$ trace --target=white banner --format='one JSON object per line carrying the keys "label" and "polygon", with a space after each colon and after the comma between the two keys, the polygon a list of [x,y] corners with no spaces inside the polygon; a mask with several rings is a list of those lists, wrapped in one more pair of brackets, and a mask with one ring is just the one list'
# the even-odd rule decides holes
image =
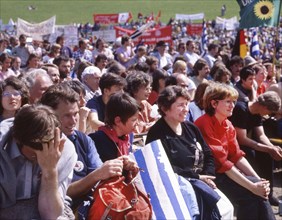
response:
{"label": "white banner", "polygon": [[93,31],[92,33],[93,39],[98,39],[98,38],[102,39],[107,42],[114,42],[116,39],[116,31],[114,30],[102,30],[98,31]]}
{"label": "white banner", "polygon": [[132,17],[130,13],[129,12],[125,12],[123,13],[119,13],[118,19],[118,23],[125,23]]}
{"label": "white banner", "polygon": [[55,27],[55,31],[49,37],[49,42],[53,44],[54,43],[55,43],[57,37],[60,36],[64,36],[65,41],[64,45],[67,46],[72,47],[76,45],[78,45],[78,30],[76,26],[72,25],[56,25]]}
{"label": "white banner", "polygon": [[54,16],[49,19],[40,23],[34,24],[28,22],[20,18],[18,18],[17,25],[17,34],[18,36],[22,34],[24,34],[31,37],[34,35],[38,36],[38,35],[42,36],[43,35],[47,35],[53,33],[54,31],[56,20],[56,16]]}
{"label": "white banner", "polygon": [[223,29],[230,30],[234,30],[239,27],[239,23],[237,17],[235,16],[229,19],[222,18],[220,17],[216,17],[216,27]]}
{"label": "white banner", "polygon": [[204,19],[204,13],[200,13],[196,14],[176,14],[175,19],[178,20],[187,20],[185,21],[194,20],[200,20]]}

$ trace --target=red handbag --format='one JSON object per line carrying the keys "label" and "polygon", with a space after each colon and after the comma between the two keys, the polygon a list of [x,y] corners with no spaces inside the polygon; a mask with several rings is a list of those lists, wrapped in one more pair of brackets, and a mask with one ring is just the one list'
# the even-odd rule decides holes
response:
{"label": "red handbag", "polygon": [[141,219],[143,220],[152,218],[152,207],[149,199],[147,195],[140,191],[133,181],[129,183],[125,183],[125,176],[119,177],[114,177],[104,181],[100,183],[94,191],[93,194],[94,201],[89,211],[87,219],[92,220],[97,219],[101,220],[108,219],[106,220],[112,219],[116,220],[123,219],[131,220],[132,219]]}

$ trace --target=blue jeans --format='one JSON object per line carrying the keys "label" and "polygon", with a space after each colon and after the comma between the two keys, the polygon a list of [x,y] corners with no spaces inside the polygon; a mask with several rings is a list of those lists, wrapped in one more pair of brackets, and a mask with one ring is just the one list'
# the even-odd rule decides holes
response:
{"label": "blue jeans", "polygon": [[[240,220],[276,220],[274,215],[270,204],[268,200],[264,200],[264,199],[254,194],[245,188],[235,182],[226,175],[224,174],[217,174],[216,177],[215,182],[217,186],[230,200],[233,204],[238,206],[237,213],[237,219]],[[254,177],[247,177],[250,181],[255,182],[259,180]]]}

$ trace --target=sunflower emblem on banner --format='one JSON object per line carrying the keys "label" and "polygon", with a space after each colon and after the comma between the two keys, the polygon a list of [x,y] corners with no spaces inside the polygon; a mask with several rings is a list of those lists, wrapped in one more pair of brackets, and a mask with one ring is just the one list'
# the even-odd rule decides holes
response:
{"label": "sunflower emblem on banner", "polygon": [[277,26],[278,26],[279,20],[280,11],[282,0],[237,0],[238,5],[239,3],[240,9],[240,29],[255,27]]}
{"label": "sunflower emblem on banner", "polygon": [[264,20],[271,19],[273,15],[274,11],[274,6],[272,2],[270,1],[264,0],[266,1],[261,1],[257,2],[254,6],[254,12],[258,19]]}

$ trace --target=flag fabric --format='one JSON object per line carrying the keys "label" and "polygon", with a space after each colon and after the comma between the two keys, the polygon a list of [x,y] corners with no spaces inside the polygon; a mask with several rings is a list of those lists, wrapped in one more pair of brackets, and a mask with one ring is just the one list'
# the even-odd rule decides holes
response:
{"label": "flag fabric", "polygon": [[249,1],[241,0],[237,0],[238,3],[240,7],[240,29],[247,28],[255,27],[270,26],[277,26],[279,22],[280,9],[281,5],[281,0],[255,0]]}
{"label": "flag fabric", "polygon": [[237,55],[243,58],[247,55],[248,51],[248,47],[246,41],[245,31],[243,30],[239,30],[237,34],[237,36],[235,40],[235,43],[233,47],[232,53],[232,57],[236,55]]}
{"label": "flag fabric", "polygon": [[150,16],[147,17],[146,22],[147,23],[153,21],[154,21],[154,13],[152,12]]}
{"label": "flag fabric", "polygon": [[244,30],[240,30],[239,32],[240,46],[240,57],[244,58],[247,55],[248,51],[248,46],[246,42],[246,37],[245,32]]}
{"label": "flag fabric", "polygon": [[182,196],[178,182],[177,177],[174,173],[167,156],[160,141],[158,140],[147,145],[140,150],[138,150],[133,154],[130,155],[131,158],[136,161],[139,167],[145,171],[143,172],[139,172],[136,183],[142,190],[150,195],[153,212],[153,219],[192,219],[188,209],[188,205]]}
{"label": "flag fabric", "polygon": [[251,47],[250,52],[251,50],[251,56],[254,58],[259,58],[260,56],[259,42],[258,39],[257,31],[258,30],[254,29],[252,35]]}
{"label": "flag fabric", "polygon": [[160,16],[161,18],[161,11],[160,9],[155,19],[156,23],[160,22],[159,21]]}
{"label": "flag fabric", "polygon": [[140,36],[154,24],[154,21],[148,21],[150,22],[146,23],[139,28],[130,35],[130,38],[133,39],[134,39]]}
{"label": "flag fabric", "polygon": [[207,29],[205,20],[203,20],[202,27],[201,43],[202,53],[203,55],[207,50],[207,42],[208,40],[207,35],[208,37],[207,33]]}

